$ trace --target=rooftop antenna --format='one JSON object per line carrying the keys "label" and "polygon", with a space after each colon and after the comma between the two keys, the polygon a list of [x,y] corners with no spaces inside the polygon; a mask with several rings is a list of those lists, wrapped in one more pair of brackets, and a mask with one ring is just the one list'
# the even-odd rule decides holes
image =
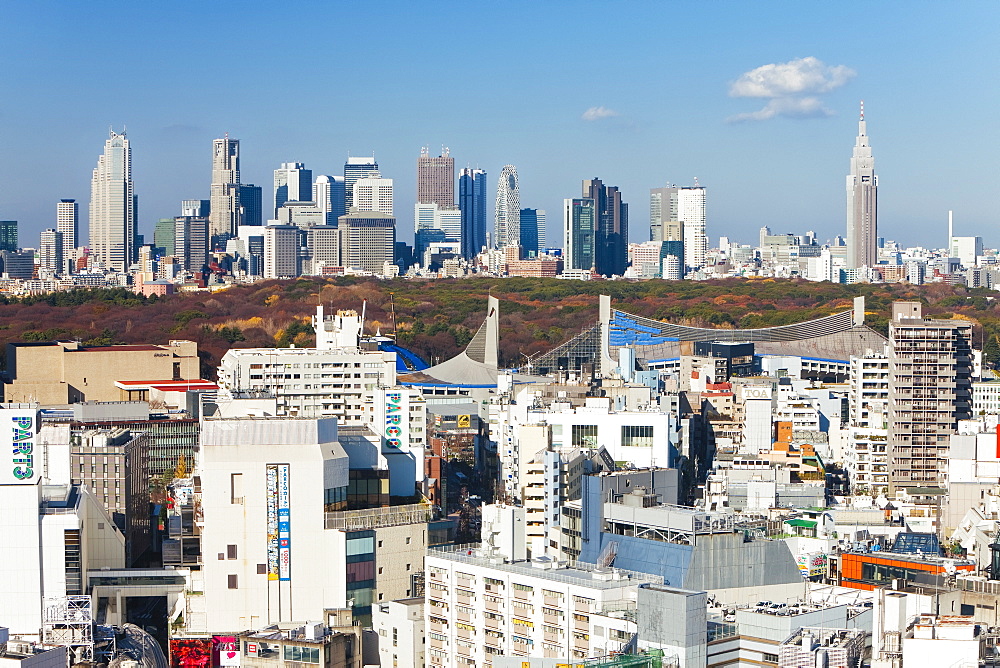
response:
{"label": "rooftop antenna", "polygon": [[693,177],[694,183],[694,187],[698,188],[701,187],[699,182],[698,177]]}
{"label": "rooftop antenna", "polygon": [[360,330],[360,337],[363,337],[364,324],[365,320],[366,313],[367,299],[364,299],[363,302],[362,313],[361,317]]}
{"label": "rooftop antenna", "polygon": [[953,236],[953,211],[949,209],[948,214],[948,240],[947,251],[950,257],[952,244]]}

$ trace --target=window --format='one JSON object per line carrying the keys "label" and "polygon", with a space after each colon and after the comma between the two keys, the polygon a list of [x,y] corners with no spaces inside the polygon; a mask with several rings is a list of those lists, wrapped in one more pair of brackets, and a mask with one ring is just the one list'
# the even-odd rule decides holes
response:
{"label": "window", "polygon": [[283,654],[286,662],[290,661],[299,662],[320,664],[320,648],[316,647],[307,647],[292,645],[285,645]]}
{"label": "window", "polygon": [[762,653],[762,661],[766,663],[772,663],[777,664],[779,659],[778,654],[766,653]]}
{"label": "window", "polygon": [[231,476],[231,504],[243,504],[243,488],[242,473],[233,473]]}
{"label": "window", "polygon": [[572,425],[572,446],[597,449],[598,445],[598,429],[597,425]]}
{"label": "window", "polygon": [[237,545],[227,545],[227,559],[237,559]]}
{"label": "window", "polygon": [[623,425],[621,428],[621,438],[623,446],[636,447],[653,447],[653,426],[649,425],[645,426],[639,425]]}
{"label": "window", "polygon": [[238,576],[235,574],[231,574],[227,576],[228,580],[228,589],[238,589]]}

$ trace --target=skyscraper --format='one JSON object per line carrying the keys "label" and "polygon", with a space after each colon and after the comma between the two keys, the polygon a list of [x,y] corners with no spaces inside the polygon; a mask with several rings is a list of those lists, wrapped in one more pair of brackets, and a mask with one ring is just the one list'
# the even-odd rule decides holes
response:
{"label": "skyscraper", "polygon": [[19,247],[18,236],[18,221],[6,220],[8,221],[0,221],[0,251],[8,251],[12,252],[17,251]]}
{"label": "skyscraper", "polygon": [[393,180],[375,177],[368,177],[356,180],[353,186],[352,208],[360,212],[371,212],[376,211],[393,216]]}
{"label": "skyscraper", "polygon": [[619,189],[615,186],[605,186],[601,180],[594,179],[583,180],[582,197],[595,200],[597,219],[595,239],[595,265],[597,273],[606,276],[623,275],[627,265],[628,257],[628,205],[622,202]]}
{"label": "skyscraper", "polygon": [[364,212],[355,211],[340,217],[337,228],[341,230],[341,247],[345,267],[381,274],[385,263],[393,264],[394,252],[396,219],[391,215],[376,211]]}
{"label": "skyscraper", "polygon": [[851,158],[850,173],[846,179],[847,203],[847,241],[848,249],[847,268],[873,267],[878,264],[877,245],[877,177],[874,171],[874,161],[867,133],[862,100],[858,134]]}
{"label": "skyscraper", "polygon": [[356,181],[363,178],[380,178],[379,166],[374,157],[352,157],[348,156],[344,169],[345,212],[350,213],[353,205],[353,186]]}
{"label": "skyscraper", "polygon": [[486,172],[480,169],[464,168],[460,171],[459,182],[459,206],[462,218],[462,230],[461,237],[463,258],[470,259],[476,256],[486,245]]}
{"label": "skyscraper", "polygon": [[209,223],[207,218],[194,216],[179,216],[174,219],[174,254],[179,260],[185,270],[195,272],[202,271],[208,260],[209,241],[208,228]]}
{"label": "skyscraper", "polygon": [[454,159],[449,154],[449,149],[443,148],[442,155],[437,157],[431,157],[427,147],[423,147],[417,161],[417,203],[436,203],[442,208],[455,206],[455,176]]}
{"label": "skyscraper", "polygon": [[563,224],[564,238],[564,260],[566,269],[573,269],[592,270],[595,266],[595,241],[597,229],[597,212],[595,200],[590,198],[574,198],[564,200]]}
{"label": "skyscraper", "polygon": [[210,211],[210,200],[191,199],[189,200],[182,200],[181,205],[181,216],[192,216],[209,217]]}
{"label": "skyscraper", "polygon": [[520,206],[518,178],[516,168],[512,165],[505,165],[502,170],[498,181],[496,202],[493,247],[500,249],[520,244]]}
{"label": "skyscraper", "polygon": [[57,206],[57,230],[62,236],[62,257],[64,261],[75,257],[75,251],[79,234],[78,205],[75,199],[61,199]]}
{"label": "skyscraper", "polygon": [[277,218],[277,212],[286,201],[311,201],[312,189],[312,170],[306,169],[303,163],[292,162],[294,163],[282,163],[278,170],[274,170],[274,204],[275,218]]}
{"label": "skyscraper", "polygon": [[681,241],[683,237],[682,232],[682,225],[678,218],[678,188],[670,185],[665,187],[650,189],[650,241]]}
{"label": "skyscraper", "polygon": [[546,211],[537,209],[525,208],[520,210],[520,243],[524,257],[536,257],[546,245]]}
{"label": "skyscraper", "polygon": [[[228,134],[223,138],[213,140],[213,156],[209,214],[209,234],[211,239],[220,241],[235,235],[237,227],[241,224],[240,217],[239,185],[240,179],[239,140],[229,138]],[[186,215],[203,215],[197,214],[182,212]]]}
{"label": "skyscraper", "polygon": [[262,193],[262,187],[251,184],[241,184],[238,186],[239,196],[239,225],[259,227],[263,224]]}
{"label": "skyscraper", "polygon": [[135,258],[135,244],[137,232],[137,200],[132,179],[132,166],[130,145],[125,133],[111,132],[93,172],[89,218],[89,231],[91,256],[100,262],[104,267],[121,271],[126,271]]}
{"label": "skyscraper", "polygon": [[172,256],[175,254],[175,239],[176,231],[174,218],[162,218],[155,224],[154,233],[154,245],[161,257]]}
{"label": "skyscraper", "polygon": [[682,226],[682,236],[684,251],[684,259],[686,266],[692,269],[698,269],[704,266],[707,260],[708,240],[706,229],[706,189],[697,185],[692,187],[682,187],[677,189],[677,218]]}
{"label": "skyscraper", "polygon": [[312,199],[316,204],[326,215],[327,225],[336,225],[338,218],[346,213],[344,188],[345,184],[344,177],[340,176],[318,175],[313,185],[313,194]]}

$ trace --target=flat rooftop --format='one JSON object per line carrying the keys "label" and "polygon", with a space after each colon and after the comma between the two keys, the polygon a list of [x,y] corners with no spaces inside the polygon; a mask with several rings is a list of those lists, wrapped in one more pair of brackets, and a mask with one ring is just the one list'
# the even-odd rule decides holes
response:
{"label": "flat rooftop", "polygon": [[428,556],[490,568],[518,575],[574,584],[600,590],[616,589],[629,585],[636,585],[645,583],[663,585],[663,577],[615,568],[602,569],[593,564],[575,561],[547,562],[554,565],[542,567],[533,561],[501,561],[501,557],[490,557],[485,554],[479,544],[428,547]]}

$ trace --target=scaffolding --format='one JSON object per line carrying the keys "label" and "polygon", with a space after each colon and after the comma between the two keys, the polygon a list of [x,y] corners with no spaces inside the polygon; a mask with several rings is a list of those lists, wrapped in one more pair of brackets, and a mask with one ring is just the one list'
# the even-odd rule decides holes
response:
{"label": "scaffolding", "polygon": [[54,597],[45,599],[43,617],[42,639],[45,644],[59,646],[67,646],[71,652],[71,663],[88,663],[94,660],[94,630],[91,597],[77,596]]}

